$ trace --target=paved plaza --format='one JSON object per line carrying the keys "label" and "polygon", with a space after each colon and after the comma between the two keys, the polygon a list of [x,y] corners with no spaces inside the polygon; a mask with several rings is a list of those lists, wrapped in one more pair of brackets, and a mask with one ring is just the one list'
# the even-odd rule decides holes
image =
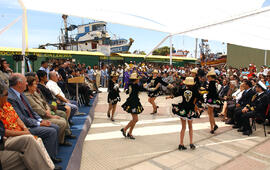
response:
{"label": "paved plaza", "polygon": [[[158,97],[156,101],[159,107],[158,114],[154,116],[150,115],[152,111],[151,105],[147,101],[148,98],[146,93],[141,93],[140,97],[144,110],[139,117],[139,121],[135,127],[133,134],[136,140],[125,139],[119,130],[126,125],[132,116],[123,111],[121,105],[128,96],[121,91],[121,102],[117,106],[115,122],[111,122],[106,115],[108,106],[106,89],[101,89],[104,91],[99,94],[98,101],[95,111],[95,118],[89,132],[85,139],[81,163],[81,170],[98,169],[110,170],[113,169],[121,169],[138,170],[143,169],[148,170],[169,169],[181,169],[185,170],[192,169],[234,169],[241,170],[248,169],[257,170],[270,169],[270,141],[268,136],[264,137],[262,126],[257,124],[257,130],[250,136],[244,136],[231,127],[227,125],[218,118],[216,118],[217,124],[219,128],[214,135],[210,134],[208,118],[206,111],[199,119],[195,119],[193,123],[194,135],[194,143],[197,147],[196,151],[188,149],[189,143],[188,126],[186,133],[184,143],[188,148],[185,152],[177,150],[179,143],[179,133],[181,129],[180,119],[172,115],[171,110],[171,104],[181,100],[179,97],[172,100],[166,100],[164,96]],[[270,128],[267,126],[268,132]]]}

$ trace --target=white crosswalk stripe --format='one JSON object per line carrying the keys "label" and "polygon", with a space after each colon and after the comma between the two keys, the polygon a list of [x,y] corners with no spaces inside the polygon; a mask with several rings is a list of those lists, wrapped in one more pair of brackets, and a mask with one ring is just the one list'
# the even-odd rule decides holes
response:
{"label": "white crosswalk stripe", "polygon": [[[181,127],[180,123],[175,123],[177,124],[169,125],[159,125],[153,126],[139,127],[134,129],[133,134],[135,136],[142,136],[153,135],[164,134],[180,132]],[[123,138],[119,128],[119,130],[117,131],[113,131],[101,133],[88,134],[85,139],[85,141],[98,140],[115,139],[119,138]],[[205,122],[203,123],[194,123],[193,126],[193,130],[199,130],[206,129],[210,129],[209,126],[209,122]],[[225,127],[230,125],[227,125],[222,122],[216,122],[216,124],[220,127]],[[145,122],[141,124],[147,124],[147,122]],[[169,118],[172,119],[174,118]],[[187,130],[188,132],[188,127]]]}

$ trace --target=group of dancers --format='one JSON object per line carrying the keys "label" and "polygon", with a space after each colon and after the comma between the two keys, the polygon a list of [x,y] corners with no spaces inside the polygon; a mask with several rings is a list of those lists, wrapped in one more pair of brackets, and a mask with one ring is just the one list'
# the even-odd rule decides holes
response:
{"label": "group of dancers", "polygon": [[[173,104],[172,110],[173,114],[179,116],[181,121],[182,127],[180,134],[180,143],[178,147],[179,150],[184,150],[188,149],[184,145],[184,139],[186,127],[186,121],[188,122],[190,142],[190,149],[195,149],[196,147],[193,143],[193,132],[192,123],[194,118],[198,118],[202,112],[201,103],[203,102],[207,105],[208,109],[208,113],[210,125],[210,133],[213,134],[218,128],[215,122],[214,115],[214,108],[219,107],[218,102],[218,95],[216,87],[216,74],[214,70],[211,70],[207,73],[208,85],[206,88],[201,88],[199,80],[197,76],[197,69],[194,69],[190,72],[192,73],[190,77],[186,77],[183,82],[184,86],[178,87],[172,85],[163,81],[158,75],[158,70],[154,70],[148,79],[146,84],[140,85],[140,77],[137,72],[134,72],[130,75],[129,80],[128,88],[125,93],[129,95],[122,107],[126,112],[131,114],[133,118],[129,122],[121,131],[124,137],[130,139],[135,139],[132,133],[135,126],[138,121],[138,114],[142,113],[144,109],[140,102],[139,92],[147,90],[149,99],[148,100],[151,104],[153,108],[153,112],[150,114],[156,114],[159,107],[156,105],[155,100],[161,93],[161,85],[165,86],[172,89],[172,95],[165,98],[167,99],[171,99],[175,97],[182,96],[182,102],[177,104]],[[111,78],[109,81],[108,92],[108,100],[109,106],[107,114],[108,118],[114,121],[114,116],[117,104],[120,100],[119,89],[118,76],[119,76],[117,72],[111,72]],[[206,101],[204,101],[202,96],[205,92],[206,96]]]}

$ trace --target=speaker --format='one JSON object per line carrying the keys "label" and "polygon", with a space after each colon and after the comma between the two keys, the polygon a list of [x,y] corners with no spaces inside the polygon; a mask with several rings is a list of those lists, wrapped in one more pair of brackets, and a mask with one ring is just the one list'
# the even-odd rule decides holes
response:
{"label": "speaker", "polygon": [[17,61],[16,62],[24,60],[23,59],[23,55],[13,55],[13,60]]}
{"label": "speaker", "polygon": [[27,56],[30,61],[36,61],[37,59],[37,55],[29,55]]}

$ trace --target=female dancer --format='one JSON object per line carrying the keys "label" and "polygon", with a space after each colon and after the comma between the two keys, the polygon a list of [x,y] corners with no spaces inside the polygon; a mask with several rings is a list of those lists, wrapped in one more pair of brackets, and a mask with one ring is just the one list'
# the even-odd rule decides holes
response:
{"label": "female dancer", "polygon": [[[112,72],[111,75],[111,79],[109,80],[108,89],[109,93],[108,94],[108,99],[109,107],[107,113],[107,117],[110,118],[111,116],[111,121],[115,121],[114,118],[114,114],[116,109],[117,103],[117,102],[121,101],[121,99],[119,95],[119,84],[121,84],[121,82],[118,84],[117,82],[119,74],[116,72]],[[112,115],[110,115],[111,109],[112,111]]]}
{"label": "female dancer", "polygon": [[[191,77],[195,78],[194,79],[195,84],[194,84],[193,88],[199,92],[200,91],[201,84],[197,74],[198,70],[199,69],[195,68],[190,71],[191,73]],[[199,119],[204,110],[203,109],[203,108],[202,104],[204,100],[202,95],[199,93],[199,96],[196,102],[196,107],[197,105],[196,109],[197,107],[196,111],[199,115],[198,116]]]}
{"label": "female dancer", "polygon": [[207,74],[207,78],[209,83],[208,86],[208,88],[206,89],[208,92],[206,99],[206,103],[208,107],[208,113],[210,125],[210,133],[213,134],[218,128],[218,127],[215,122],[214,115],[214,108],[218,108],[220,106],[219,103],[217,90],[216,85],[216,74],[214,70],[215,69],[211,69]]}
{"label": "female dancer", "polygon": [[160,94],[160,87],[161,85],[171,87],[173,86],[165,82],[159,77],[158,76],[158,71],[156,70],[155,69],[152,73],[152,77],[149,77],[148,82],[147,80],[147,85],[144,86],[147,86],[148,92],[148,102],[152,104],[153,110],[154,111],[150,114],[155,114],[157,113],[157,109],[160,107],[155,104],[155,100]]}
{"label": "female dancer", "polygon": [[[143,89],[142,87],[138,85],[139,81],[139,78],[137,73],[132,73],[129,79],[130,79],[130,83],[128,87],[127,94],[129,94],[129,96],[126,101],[122,106],[122,107],[126,112],[131,113],[132,117],[132,119],[125,127],[121,129],[121,131],[124,137],[128,137],[130,139],[135,139],[132,134],[133,129],[135,126],[138,120],[138,114],[139,114],[144,110],[140,102],[140,100],[138,96],[140,90],[141,91]],[[126,133],[129,128],[129,131],[126,135]]]}
{"label": "female dancer", "polygon": [[184,84],[187,85],[182,89],[180,89],[171,96],[166,97],[166,99],[173,98],[178,96],[182,96],[183,100],[182,102],[177,105],[173,104],[173,110],[172,108],[173,113],[179,116],[180,116],[182,127],[180,134],[180,144],[178,148],[180,150],[184,150],[188,149],[183,144],[185,134],[186,126],[186,119],[188,122],[190,141],[190,149],[194,149],[196,148],[194,144],[193,143],[193,130],[192,126],[193,118],[197,118],[199,116],[198,115],[195,110],[196,105],[195,104],[197,100],[199,97],[199,91],[192,87],[195,85],[194,78],[192,77],[188,77],[184,80]]}

